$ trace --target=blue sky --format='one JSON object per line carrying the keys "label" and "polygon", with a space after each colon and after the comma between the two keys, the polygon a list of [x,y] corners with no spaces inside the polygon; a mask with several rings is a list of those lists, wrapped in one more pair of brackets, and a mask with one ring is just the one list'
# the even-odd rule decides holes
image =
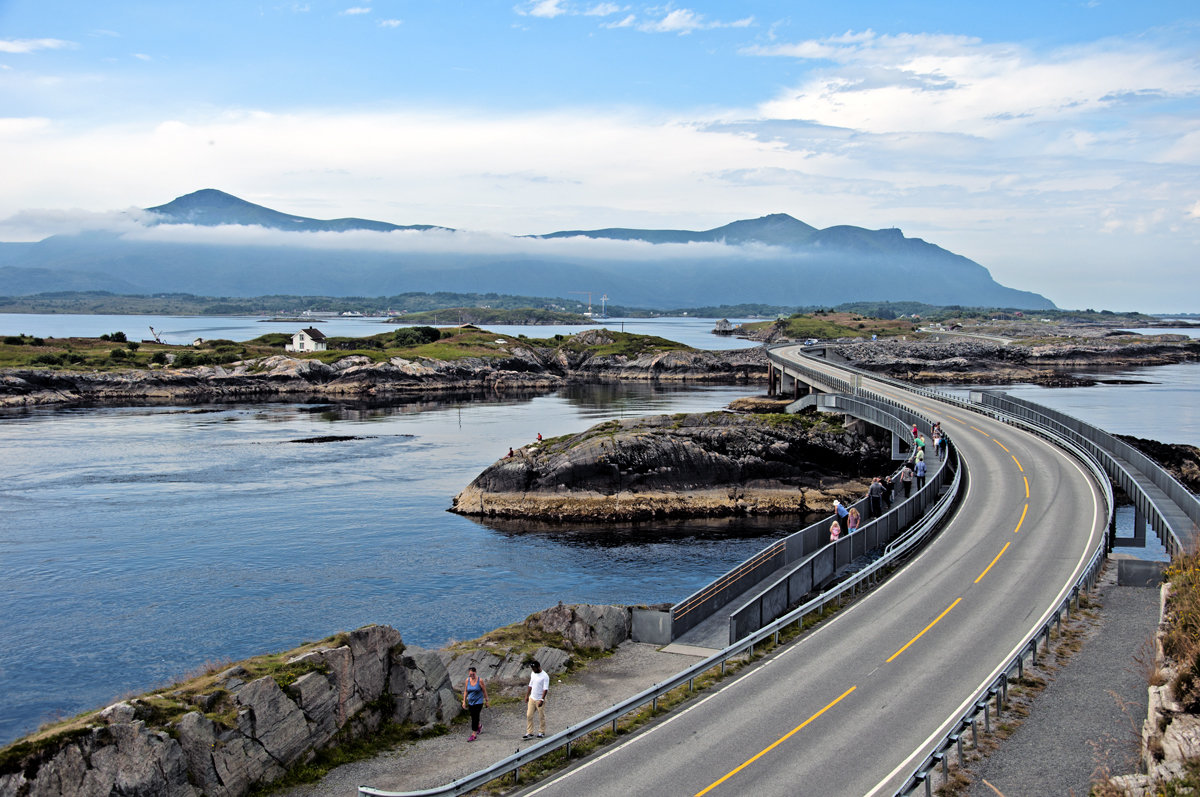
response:
{"label": "blue sky", "polygon": [[[354,216],[510,234],[611,226],[702,229],[778,211],[817,226],[896,227],[980,262],[1003,284],[1044,293],[1062,307],[1200,311],[1200,7],[1194,2],[769,2],[652,4],[558,0],[513,3],[409,2],[203,2],[0,0],[0,240],[23,240],[110,222],[114,211],[156,205],[202,187],[218,188],[284,211],[324,218]],[[464,250],[487,239],[464,235]]]}

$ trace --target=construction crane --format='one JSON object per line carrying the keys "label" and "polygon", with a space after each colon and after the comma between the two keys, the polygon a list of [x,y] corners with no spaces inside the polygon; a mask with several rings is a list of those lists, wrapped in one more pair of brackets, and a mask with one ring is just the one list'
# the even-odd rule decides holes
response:
{"label": "construction crane", "polygon": [[149,328],[151,333],[154,338],[155,342],[165,345],[160,336],[158,332],[156,332],[152,325]]}
{"label": "construction crane", "polygon": [[592,292],[588,291],[571,291],[570,294],[581,295],[586,295],[588,298],[588,308],[586,314],[588,317],[592,316]]}
{"label": "construction crane", "polygon": [[607,319],[606,303],[609,299],[608,294],[603,294],[600,298],[602,305],[601,318]]}

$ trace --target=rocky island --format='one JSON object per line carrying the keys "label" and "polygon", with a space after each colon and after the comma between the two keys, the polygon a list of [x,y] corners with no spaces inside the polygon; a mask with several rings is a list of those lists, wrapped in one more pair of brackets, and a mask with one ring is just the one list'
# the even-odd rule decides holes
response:
{"label": "rocky island", "polygon": [[578,434],[549,439],[523,447],[488,467],[454,499],[452,511],[466,515],[557,520],[624,521],[654,518],[828,512],[833,498],[861,498],[871,478],[890,467],[888,435],[860,422],[845,427],[840,416],[811,413],[741,415],[728,412],[709,412],[606,421]]}

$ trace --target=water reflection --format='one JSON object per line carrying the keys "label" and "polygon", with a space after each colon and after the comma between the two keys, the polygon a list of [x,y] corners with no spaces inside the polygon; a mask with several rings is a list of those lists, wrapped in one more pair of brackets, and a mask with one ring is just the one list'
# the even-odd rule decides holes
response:
{"label": "water reflection", "polygon": [[466,516],[471,522],[509,538],[541,536],[556,544],[589,548],[613,548],[666,542],[681,543],[711,540],[750,540],[765,541],[783,537],[812,523],[821,517],[821,513],[749,517],[701,518],[682,518],[635,522],[559,522],[529,518],[515,519]]}

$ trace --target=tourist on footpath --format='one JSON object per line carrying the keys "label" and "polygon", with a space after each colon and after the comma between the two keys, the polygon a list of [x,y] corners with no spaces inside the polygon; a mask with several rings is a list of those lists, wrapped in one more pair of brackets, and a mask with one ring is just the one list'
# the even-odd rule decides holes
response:
{"label": "tourist on footpath", "polygon": [[895,486],[892,477],[889,475],[882,480],[883,490],[882,498],[885,512],[890,510],[894,502],[894,492]]}
{"label": "tourist on footpath", "polygon": [[841,528],[838,522],[836,520],[831,523],[830,530],[830,542],[836,542],[840,536]]}
{"label": "tourist on footpath", "polygon": [[914,457],[914,462],[923,462],[925,459],[925,453],[923,448],[918,448]]}
{"label": "tourist on footpath", "polygon": [[916,450],[918,455],[923,458],[926,445],[926,440],[924,435],[918,435],[916,439]]}
{"label": "tourist on footpath", "polygon": [[848,509],[840,501],[835,499],[834,503],[834,507],[836,515],[836,520],[845,525],[848,515]]}
{"label": "tourist on footpath", "polygon": [[852,507],[849,510],[847,518],[847,533],[851,534],[859,527],[860,521],[860,514],[857,508]]}
{"label": "tourist on footpath", "polygon": [[910,462],[906,461],[900,472],[900,479],[905,500],[910,497],[914,472]]}
{"label": "tourist on footpath", "polygon": [[534,714],[538,716],[540,724],[536,737],[541,739],[545,737],[546,723],[544,706],[549,686],[549,675],[543,671],[539,661],[535,660],[531,662],[532,672],[525,696],[526,708],[526,732],[522,739],[529,739],[534,738]]}
{"label": "tourist on footpath", "polygon": [[481,716],[482,709],[490,704],[485,684],[478,676],[476,667],[469,667],[463,690],[463,698],[462,702],[463,708],[468,710],[470,714],[472,732],[467,741],[474,741],[482,731]]}
{"label": "tourist on footpath", "polygon": [[880,477],[874,477],[868,491],[868,501],[869,511],[872,518],[876,518],[882,515],[883,509],[884,487]]}
{"label": "tourist on footpath", "polygon": [[926,470],[926,464],[923,459],[917,461],[916,466],[915,473],[917,488],[920,489],[925,486]]}
{"label": "tourist on footpath", "polygon": [[934,454],[940,458],[940,443],[941,439],[940,432],[935,429],[932,435],[932,441]]}

